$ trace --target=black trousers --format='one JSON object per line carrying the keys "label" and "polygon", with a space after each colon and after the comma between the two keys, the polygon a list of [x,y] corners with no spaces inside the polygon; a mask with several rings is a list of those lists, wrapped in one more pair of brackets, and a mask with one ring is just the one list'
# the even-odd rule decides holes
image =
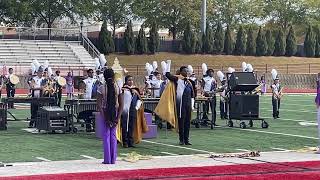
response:
{"label": "black trousers", "polygon": [[273,112],[273,117],[275,118],[279,117],[280,102],[281,101],[275,98],[272,98],[272,102]]}
{"label": "black trousers", "polygon": [[[186,105],[182,105],[181,112],[181,118],[179,115],[178,118],[179,134],[179,138],[180,142],[188,143],[189,141],[190,122],[191,120],[191,104],[190,102],[190,106]],[[177,108],[178,110],[180,109],[178,108]]]}
{"label": "black trousers", "polygon": [[[7,97],[14,97],[15,95],[15,89],[13,88],[9,88],[7,87],[6,89],[7,93]],[[13,108],[14,107],[14,103],[8,103],[8,108]]]}
{"label": "black trousers", "polygon": [[135,114],[136,113],[131,113],[129,114],[125,113],[123,113],[121,117],[121,122],[122,134],[122,138],[123,144],[124,146],[128,145],[129,146],[133,146],[134,144],[133,136],[133,132],[135,127],[134,126],[136,120],[136,116],[130,114]]}
{"label": "black trousers", "polygon": [[37,118],[37,114],[39,109],[39,103],[35,102],[34,101],[31,105],[31,119],[29,123],[30,128],[31,127],[35,127]]}
{"label": "black trousers", "polygon": [[56,96],[57,106],[61,107],[61,102],[62,94],[62,90],[59,90],[56,94]]}
{"label": "black trousers", "polygon": [[228,106],[227,108],[227,103],[220,100],[220,115],[221,119],[228,119],[227,112],[228,114],[228,108],[227,110]]}
{"label": "black trousers", "polygon": [[210,106],[212,113],[212,119],[211,119],[214,124],[216,123],[216,96],[213,97],[209,99],[209,100],[205,102],[205,104],[203,108],[204,113],[203,114],[204,119],[208,118],[209,108]]}

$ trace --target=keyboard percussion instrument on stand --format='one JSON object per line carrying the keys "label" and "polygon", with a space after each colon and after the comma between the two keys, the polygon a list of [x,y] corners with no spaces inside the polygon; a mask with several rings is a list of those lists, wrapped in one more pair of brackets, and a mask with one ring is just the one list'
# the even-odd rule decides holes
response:
{"label": "keyboard percussion instrument on stand", "polygon": [[44,130],[48,132],[54,132],[58,130],[62,131],[64,133],[68,131],[74,132],[70,127],[69,117],[68,112],[64,109],[60,107],[56,106],[44,106],[40,108],[38,112],[38,118],[36,122],[36,127],[40,133],[41,130]]}
{"label": "keyboard percussion instrument on stand", "polygon": [[18,119],[7,109],[8,105],[8,104],[13,103],[18,103],[31,104],[35,103],[39,104],[40,107],[44,106],[48,106],[50,104],[55,103],[55,99],[52,97],[42,97],[38,98],[26,97],[11,97],[7,98],[3,98],[2,101],[4,108],[5,114],[7,114],[7,113],[15,120],[29,120],[32,118],[22,119]]}
{"label": "keyboard percussion instrument on stand", "polygon": [[[80,123],[80,119],[84,119],[85,118],[83,114],[84,112],[89,111],[97,112],[97,100],[95,99],[67,99],[65,102],[64,109],[66,109],[68,113],[71,123],[72,128],[76,131],[77,131],[75,127],[74,128],[74,123],[73,119],[74,117],[77,121],[77,123]],[[95,117],[93,115],[92,117],[88,117],[91,118],[93,121],[91,122],[94,122]]]}

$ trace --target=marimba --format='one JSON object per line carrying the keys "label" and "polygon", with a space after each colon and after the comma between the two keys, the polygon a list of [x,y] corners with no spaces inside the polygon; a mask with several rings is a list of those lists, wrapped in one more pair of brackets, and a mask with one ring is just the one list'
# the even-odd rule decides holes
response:
{"label": "marimba", "polygon": [[[74,116],[76,118],[78,123],[81,122],[78,120],[85,118],[81,116],[81,113],[87,111],[91,111],[95,112],[98,111],[97,108],[97,100],[95,99],[66,99],[64,107],[68,112],[71,123],[72,128],[74,128],[73,119]],[[94,117],[90,117],[93,119],[94,119]]]}

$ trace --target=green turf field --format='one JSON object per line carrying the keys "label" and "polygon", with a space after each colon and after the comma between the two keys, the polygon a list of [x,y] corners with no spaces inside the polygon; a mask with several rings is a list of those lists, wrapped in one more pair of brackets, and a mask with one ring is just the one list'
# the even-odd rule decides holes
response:
{"label": "green turf field", "polygon": [[[219,119],[219,114],[217,122],[222,126],[212,130],[204,127],[199,129],[192,127],[190,134],[190,139],[193,146],[179,146],[177,134],[171,130],[166,133],[165,129],[159,130],[159,135],[157,139],[151,139],[143,142],[135,148],[131,149],[118,148],[119,154],[135,151],[140,154],[158,156],[162,155],[189,154],[201,154],[211,152],[223,153],[232,152],[240,152],[246,150],[275,151],[283,149],[292,150],[303,148],[305,146],[316,146],[318,141],[316,122],[316,110],[314,104],[314,96],[302,95],[297,96],[285,96],[282,101],[279,120],[272,120],[271,103],[271,97],[267,96],[260,97],[260,111],[261,117],[265,117],[270,126],[268,129],[261,129],[261,122],[256,122],[253,128],[242,129],[238,128],[237,122],[235,128],[229,128],[225,126],[226,122]],[[87,159],[83,155],[98,158],[102,158],[102,142],[92,134],[81,132],[74,134],[31,134],[21,129],[27,128],[27,122],[21,121],[9,121],[8,131],[0,131],[0,162],[12,162],[41,161],[38,157],[50,160],[66,160]],[[12,113],[21,118],[29,114],[29,110],[12,110]]]}

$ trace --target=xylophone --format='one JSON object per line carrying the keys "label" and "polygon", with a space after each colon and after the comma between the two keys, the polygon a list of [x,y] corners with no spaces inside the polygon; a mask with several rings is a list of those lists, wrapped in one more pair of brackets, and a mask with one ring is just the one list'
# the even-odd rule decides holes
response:
{"label": "xylophone", "polygon": [[[67,99],[65,102],[64,108],[68,111],[69,116],[72,128],[74,129],[73,118],[74,118],[74,116],[78,123],[80,123],[80,119],[84,119],[83,115],[81,114],[85,114],[82,112],[91,111],[96,112],[97,110],[97,100],[95,99]],[[95,118],[93,117],[89,117],[93,119]]]}

